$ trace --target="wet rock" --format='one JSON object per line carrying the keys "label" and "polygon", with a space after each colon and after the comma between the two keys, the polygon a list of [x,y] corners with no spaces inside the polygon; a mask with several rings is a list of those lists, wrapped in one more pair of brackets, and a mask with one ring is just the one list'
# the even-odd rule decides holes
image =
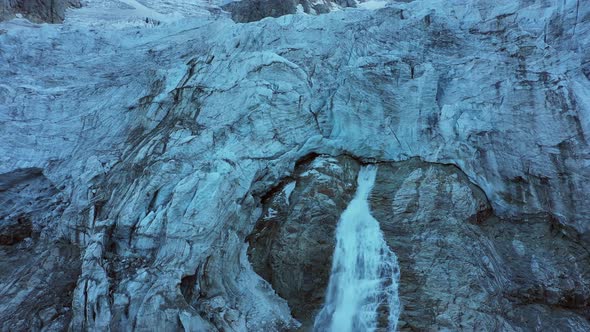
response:
{"label": "wet rock", "polygon": [[371,199],[374,215],[380,222],[389,244],[397,254],[401,268],[400,295],[404,309],[400,318],[404,323],[401,330],[446,329],[470,329],[476,327],[486,329],[535,330],[539,328],[563,330],[584,330],[590,327],[588,307],[590,292],[590,255],[577,238],[579,234],[558,224],[555,219],[545,216],[522,216],[511,219],[503,219],[493,216],[488,200],[480,189],[472,184],[462,171],[453,166],[429,164],[413,160],[405,162],[381,165]]}
{"label": "wet rock", "polygon": [[323,302],[325,289],[328,281],[335,242],[334,233],[339,218],[354,194],[356,187],[356,175],[359,169],[359,163],[348,156],[320,157],[300,163],[296,168],[291,178],[284,180],[279,188],[265,200],[263,216],[257,221],[254,232],[248,239],[249,245],[249,258],[255,271],[270,283],[277,294],[288,301],[294,317],[302,322],[304,327],[309,327]]}
{"label": "wet rock", "polygon": [[[573,331],[589,329],[587,305],[590,293],[590,255],[573,235],[560,231],[563,227],[555,224],[555,220],[544,216],[533,216],[520,219],[501,219],[493,216],[487,199],[479,187],[474,186],[464,174],[454,166],[429,164],[413,160],[411,161],[380,166],[378,177],[371,197],[374,216],[380,221],[388,243],[397,254],[401,269],[400,294],[403,306],[401,330],[448,329],[452,330],[478,328],[484,329],[535,330],[540,326],[550,329],[561,329],[565,326]],[[574,297],[580,300],[574,305],[566,305]]]}
{"label": "wet rock", "polygon": [[[524,216],[520,219],[502,219],[495,216],[485,194],[456,166],[430,163],[412,159],[404,162],[380,163],[375,186],[370,195],[372,213],[380,223],[387,242],[397,255],[401,272],[399,291],[403,308],[398,328],[403,331],[428,330],[456,330],[480,328],[484,329],[533,330],[542,328],[581,331],[589,329],[590,271],[590,256],[573,229],[560,225],[557,219],[542,215]],[[295,317],[301,320],[304,330],[310,327],[325,294],[334,243],[335,222],[351,198],[349,192],[340,190],[337,204],[321,205],[317,199],[324,184],[315,177],[306,177],[310,167],[300,167],[286,183],[295,183],[295,189],[287,202],[284,189],[272,191],[265,205],[266,216],[260,219],[250,239],[250,258],[255,270],[271,284],[278,294],[287,300]],[[320,157],[308,165],[324,165],[316,170],[331,183],[331,188],[345,188],[353,186],[359,162],[348,157]],[[325,176],[325,168],[347,170]],[[310,211],[303,215],[296,211]],[[321,217],[313,211],[322,211]]]}

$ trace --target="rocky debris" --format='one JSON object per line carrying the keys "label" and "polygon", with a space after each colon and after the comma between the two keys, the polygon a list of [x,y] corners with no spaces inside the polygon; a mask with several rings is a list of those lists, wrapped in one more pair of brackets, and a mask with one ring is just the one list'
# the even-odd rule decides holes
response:
{"label": "rocky debris", "polygon": [[[430,163],[412,159],[404,162],[380,163],[376,183],[370,198],[372,213],[380,223],[387,242],[397,255],[401,272],[399,291],[403,308],[399,326],[401,331],[482,329],[523,330],[554,329],[580,331],[590,329],[590,254],[579,241],[576,232],[561,225],[554,219],[544,216],[530,216],[520,219],[504,220],[494,216],[485,194],[456,166]],[[287,182],[296,186],[288,201],[283,190],[273,191],[265,205],[265,216],[260,219],[250,239],[250,256],[254,269],[271,284],[278,294],[288,301],[294,317],[301,320],[304,327],[309,327],[322,302],[329,275],[330,260],[334,247],[334,225],[350,198],[350,192],[340,189],[326,198],[318,195],[325,183],[330,183],[330,188],[348,188],[353,186],[359,162],[349,157],[324,157],[308,163],[318,173],[318,177],[309,177],[309,166],[299,168]],[[338,204],[320,204],[336,199]],[[325,172],[334,169],[345,170],[340,172]],[[306,215],[297,211],[309,211]]]}
{"label": "rocky debris", "polygon": [[29,20],[35,22],[60,23],[65,19],[65,11],[69,8],[79,8],[81,5],[80,0],[2,0],[0,3],[0,21],[14,17],[18,14],[23,16]]}

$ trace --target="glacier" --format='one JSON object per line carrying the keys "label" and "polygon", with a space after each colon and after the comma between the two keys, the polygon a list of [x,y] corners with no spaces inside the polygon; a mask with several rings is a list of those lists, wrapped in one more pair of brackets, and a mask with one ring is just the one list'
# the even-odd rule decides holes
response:
{"label": "glacier", "polygon": [[[307,199],[298,214],[324,203],[337,220],[356,186],[349,178],[358,171],[353,161],[332,161],[310,166],[316,172],[303,175],[295,171],[309,155],[350,156],[365,163],[424,163],[457,167],[452,171],[413,165],[395,190],[381,190],[397,197],[391,205],[371,208],[388,240],[389,232],[413,230],[385,222],[390,214],[409,220],[438,220],[433,211],[444,211],[448,223],[460,230],[447,237],[428,237],[428,230],[413,236],[433,244],[448,240],[455,247],[465,235],[487,251],[466,266],[478,266],[471,276],[498,275],[470,287],[471,291],[508,292],[502,300],[537,306],[515,318],[492,306],[480,326],[517,331],[531,329],[538,314],[549,327],[564,325],[575,331],[587,329],[590,287],[586,264],[590,230],[590,149],[588,145],[590,121],[590,8],[583,1],[433,0],[370,2],[349,8],[343,2],[326,2],[322,14],[306,8],[303,13],[234,22],[225,2],[189,1],[84,1],[79,9],[68,9],[62,24],[36,23],[16,16],[0,23],[0,196],[1,235],[11,239],[1,245],[0,330],[199,330],[257,331],[297,329],[304,320],[293,317],[294,305],[253,267],[246,241],[267,211],[264,203],[284,181],[297,183],[280,203],[299,207],[300,183],[317,182],[322,203]],[[479,312],[469,302],[450,313],[428,301],[435,326],[457,330]],[[535,284],[515,289],[503,264],[504,250],[522,259]],[[474,231],[458,221],[482,218],[491,210],[501,228],[486,224]],[[554,235],[556,244],[519,237],[528,231]],[[430,262],[445,276],[444,258],[454,256],[441,249]],[[462,293],[461,274],[451,269],[449,284]],[[322,182],[340,186],[340,199],[328,196]],[[446,193],[453,209],[432,198],[432,193]],[[403,295],[401,312],[412,313],[411,297]],[[409,264],[399,251],[401,276]],[[375,189],[393,179],[377,177]],[[493,242],[510,235],[510,246]]]}

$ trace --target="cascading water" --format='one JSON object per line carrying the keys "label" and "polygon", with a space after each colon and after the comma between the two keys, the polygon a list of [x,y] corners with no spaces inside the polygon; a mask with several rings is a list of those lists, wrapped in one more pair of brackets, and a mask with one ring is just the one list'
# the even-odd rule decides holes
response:
{"label": "cascading water", "polygon": [[362,167],[358,176],[358,188],[355,196],[341,216],[336,231],[336,245],[325,303],[314,323],[314,330],[319,332],[328,331],[334,332],[386,330],[395,331],[400,311],[398,292],[399,270],[396,256],[387,246],[377,220],[371,215],[368,201],[368,197],[375,181],[377,170],[376,165]]}

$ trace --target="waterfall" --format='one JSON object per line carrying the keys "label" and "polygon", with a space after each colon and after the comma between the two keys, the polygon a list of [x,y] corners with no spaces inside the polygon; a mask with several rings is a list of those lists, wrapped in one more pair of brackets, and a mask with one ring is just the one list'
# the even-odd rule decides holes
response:
{"label": "waterfall", "polygon": [[325,303],[315,320],[314,331],[349,332],[382,330],[395,331],[400,311],[398,292],[399,270],[396,256],[387,246],[377,220],[371,215],[368,198],[375,181],[377,170],[376,165],[362,167],[358,176],[358,187],[355,196],[341,216],[336,231],[336,245]]}

